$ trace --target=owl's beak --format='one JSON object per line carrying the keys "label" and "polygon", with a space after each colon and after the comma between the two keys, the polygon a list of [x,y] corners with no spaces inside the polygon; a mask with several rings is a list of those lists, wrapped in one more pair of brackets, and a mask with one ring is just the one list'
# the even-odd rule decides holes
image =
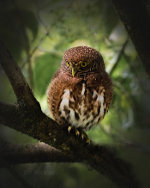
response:
{"label": "owl's beak", "polygon": [[72,67],[72,76],[74,77],[77,72],[76,68],[74,67]]}

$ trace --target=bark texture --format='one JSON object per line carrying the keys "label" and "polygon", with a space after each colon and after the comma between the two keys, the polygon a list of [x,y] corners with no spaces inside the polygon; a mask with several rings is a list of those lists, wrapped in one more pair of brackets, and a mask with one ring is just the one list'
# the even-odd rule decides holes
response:
{"label": "bark texture", "polygon": [[146,7],[146,2],[141,0],[113,0],[114,5],[124,25],[127,30],[132,41],[142,62],[144,67],[150,79],[150,50],[149,46],[150,38],[150,18],[148,13],[148,9]]}

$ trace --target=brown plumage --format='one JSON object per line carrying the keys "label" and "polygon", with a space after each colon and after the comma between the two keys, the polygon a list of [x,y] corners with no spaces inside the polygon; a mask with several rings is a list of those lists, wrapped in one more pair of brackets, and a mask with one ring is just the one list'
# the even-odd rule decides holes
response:
{"label": "brown plumage", "polygon": [[78,128],[82,128],[86,130],[90,129],[94,125],[98,123],[104,116],[107,111],[112,99],[113,92],[111,80],[108,75],[105,71],[105,67],[102,56],[99,52],[92,48],[85,46],[80,46],[69,49],[65,53],[62,62],[61,67],[55,74],[49,86],[48,91],[48,105],[52,116],[54,120],[60,124],[71,126]]}

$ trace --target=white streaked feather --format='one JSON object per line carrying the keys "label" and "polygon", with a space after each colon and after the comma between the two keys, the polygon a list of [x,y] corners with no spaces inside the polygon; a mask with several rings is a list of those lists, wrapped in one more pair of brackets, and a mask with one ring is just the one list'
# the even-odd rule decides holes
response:
{"label": "white streaked feather", "polygon": [[104,93],[102,92],[99,96],[98,94],[97,100],[100,104],[101,105],[100,112],[100,117],[102,118],[104,115]]}
{"label": "white streaked feather", "polygon": [[63,97],[62,95],[62,100],[60,104],[60,107],[59,108],[61,112],[63,117],[67,117],[66,116],[64,109],[65,105],[67,108],[69,105],[69,101],[70,93],[69,89],[65,89],[64,92]]}
{"label": "white streaked feather", "polygon": [[98,94],[94,89],[93,94],[93,96],[91,97],[95,98]]}
{"label": "white streaked feather", "polygon": [[82,86],[81,95],[84,96],[85,92],[85,83],[83,83]]}
{"label": "white streaked feather", "polygon": [[[65,89],[62,97],[62,101],[61,101],[59,109],[61,113],[61,117],[68,118],[67,120],[69,121],[70,125],[77,127],[83,127],[87,128],[89,127],[94,124],[97,124],[100,117],[101,120],[102,119],[104,115],[104,109],[106,108],[106,104],[104,104],[104,91],[103,89],[99,95],[95,89],[93,92],[93,96],[92,94],[93,100],[96,96],[98,98],[92,102],[96,103],[94,104],[95,114],[96,115],[98,108],[99,104],[101,106],[100,109],[99,115],[94,119],[93,110],[92,111],[88,111],[85,115],[85,113],[87,110],[86,104],[85,101],[85,96],[86,86],[84,82],[82,85],[81,93],[80,98],[81,96],[81,103],[79,104],[80,112],[80,114],[77,110],[76,113],[78,113],[79,117],[79,119],[76,119],[75,115],[75,111],[71,108],[69,106],[69,101],[76,102],[72,96],[70,96],[70,91],[69,89]],[[68,117],[68,113],[67,115],[65,111],[64,108],[64,107],[68,109],[70,111],[69,115],[69,119]],[[88,112],[88,117],[87,119],[87,114]],[[88,126],[88,127],[87,126],[88,123],[90,123]]]}

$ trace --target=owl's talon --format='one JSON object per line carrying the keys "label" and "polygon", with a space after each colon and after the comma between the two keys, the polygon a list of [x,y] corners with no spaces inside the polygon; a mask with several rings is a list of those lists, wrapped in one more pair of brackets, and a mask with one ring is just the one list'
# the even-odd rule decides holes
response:
{"label": "owl's talon", "polygon": [[86,133],[82,130],[80,131],[81,135],[81,139],[84,141],[85,141],[86,144],[90,144],[90,142],[91,142]]}
{"label": "owl's talon", "polygon": [[72,126],[68,126],[68,133],[70,133],[72,129]]}
{"label": "owl's talon", "polygon": [[86,143],[86,144],[90,144],[91,141],[90,140],[87,135],[82,129],[73,127],[71,126],[69,126],[67,127],[68,133],[72,133],[71,132],[76,136],[80,138],[82,138],[80,139]]}
{"label": "owl's talon", "polygon": [[87,145],[88,144],[92,143],[91,142],[91,141],[88,137],[86,140]]}
{"label": "owl's talon", "polygon": [[80,133],[78,129],[75,129],[75,135],[78,136],[80,135]]}
{"label": "owl's talon", "polygon": [[85,135],[82,131],[81,135],[81,139],[84,140],[85,136]]}

